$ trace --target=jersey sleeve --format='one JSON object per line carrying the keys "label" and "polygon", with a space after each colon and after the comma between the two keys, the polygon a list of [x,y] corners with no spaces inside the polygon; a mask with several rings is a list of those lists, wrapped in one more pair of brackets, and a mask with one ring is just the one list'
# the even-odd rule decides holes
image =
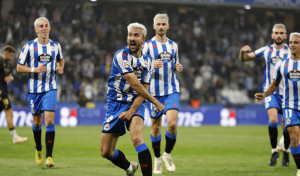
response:
{"label": "jersey sleeve", "polygon": [[27,44],[25,44],[22,49],[19,57],[18,63],[22,65],[26,65],[24,64],[28,63],[29,57],[29,50],[30,46]]}
{"label": "jersey sleeve", "polygon": [[126,53],[120,52],[116,54],[113,59],[113,63],[116,68],[117,68],[118,72],[122,75],[126,73],[133,72],[133,70],[130,63],[132,61],[128,60],[128,55],[127,57]]}
{"label": "jersey sleeve", "polygon": [[255,57],[259,57],[263,55],[265,50],[267,46],[265,46],[263,47],[258,49],[254,51]]}
{"label": "jersey sleeve", "polygon": [[61,50],[61,46],[58,42],[58,50],[57,59],[58,63],[62,58],[63,60],[62,48]]}
{"label": "jersey sleeve", "polygon": [[149,84],[150,84],[152,78],[152,74],[154,69],[154,62],[151,56],[149,54],[148,56],[148,65],[147,63],[148,67],[148,71],[146,75],[143,80],[144,83]]}
{"label": "jersey sleeve", "polygon": [[280,72],[281,68],[280,70],[282,63],[282,61],[281,61],[277,63],[274,68],[273,73],[274,73],[273,76],[273,80],[274,80],[278,83],[281,81],[282,77],[282,76]]}

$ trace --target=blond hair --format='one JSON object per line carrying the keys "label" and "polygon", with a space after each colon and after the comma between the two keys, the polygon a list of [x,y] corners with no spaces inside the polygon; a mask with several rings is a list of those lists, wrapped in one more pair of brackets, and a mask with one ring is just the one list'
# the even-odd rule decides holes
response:
{"label": "blond hair", "polygon": [[146,37],[147,33],[147,29],[146,28],[143,24],[135,22],[136,23],[133,23],[129,24],[127,28],[128,32],[132,29],[138,29],[142,30],[143,37]]}

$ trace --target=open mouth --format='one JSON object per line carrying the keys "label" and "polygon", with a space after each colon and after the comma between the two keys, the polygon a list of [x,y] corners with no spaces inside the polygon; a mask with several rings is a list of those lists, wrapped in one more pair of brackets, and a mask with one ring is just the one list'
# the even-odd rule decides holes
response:
{"label": "open mouth", "polygon": [[136,45],[136,43],[134,42],[130,42],[130,46],[133,47],[137,46]]}

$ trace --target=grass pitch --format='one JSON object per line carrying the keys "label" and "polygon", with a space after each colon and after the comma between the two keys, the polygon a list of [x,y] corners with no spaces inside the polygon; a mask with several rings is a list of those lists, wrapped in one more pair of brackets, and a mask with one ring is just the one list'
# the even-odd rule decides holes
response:
{"label": "grass pitch", "polygon": [[[271,153],[267,126],[245,126],[231,127],[209,126],[203,126],[201,127],[182,127],[178,128],[177,142],[172,153],[172,157],[176,166],[176,173],[168,173],[164,166],[162,176],[233,176],[285,176],[296,175],[296,166],[290,153],[290,167],[281,167],[282,152],[276,166],[270,167],[268,163]],[[17,128],[18,135],[29,137],[28,142],[21,144],[12,144],[11,136],[7,128],[0,128],[0,175],[11,176],[89,176],[99,175],[102,176],[119,176],[125,175],[125,172],[115,166],[108,160],[101,158],[99,149],[101,130],[101,126],[83,126],[71,128],[65,128],[56,126],[56,135],[53,155],[53,159],[56,164],[54,168],[46,168],[44,159],[44,166],[36,166],[34,158],[35,146],[32,131],[30,127]],[[125,136],[120,137],[116,147],[124,152],[129,161],[138,161],[137,154],[133,146],[128,131]],[[144,128],[144,136],[147,146],[151,148],[149,133],[150,133],[150,127]],[[45,158],[45,144],[44,139],[45,129],[43,126],[42,131],[42,143],[44,156]],[[165,145],[165,140],[162,136],[162,153]],[[138,176],[142,175],[140,167],[136,174]],[[162,131],[164,135],[166,129],[164,127]],[[283,132],[279,129],[279,136]],[[150,150],[153,158],[152,148]]]}

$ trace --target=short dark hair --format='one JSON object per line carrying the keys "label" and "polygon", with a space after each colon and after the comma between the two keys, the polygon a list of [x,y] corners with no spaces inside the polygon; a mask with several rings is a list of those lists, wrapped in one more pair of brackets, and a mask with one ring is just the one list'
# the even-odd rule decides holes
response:
{"label": "short dark hair", "polygon": [[3,50],[8,52],[15,53],[16,53],[16,51],[14,47],[10,45],[6,45]]}

